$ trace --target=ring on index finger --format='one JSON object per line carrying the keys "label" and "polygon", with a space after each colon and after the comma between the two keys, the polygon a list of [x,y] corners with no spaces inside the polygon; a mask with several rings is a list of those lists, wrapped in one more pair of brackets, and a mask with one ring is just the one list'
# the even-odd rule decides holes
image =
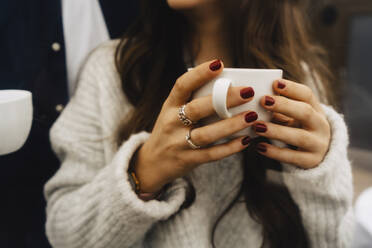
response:
{"label": "ring on index finger", "polygon": [[185,105],[184,103],[184,105],[180,107],[178,112],[178,116],[181,122],[186,126],[190,126],[196,124],[196,122],[194,122],[188,118],[185,112],[186,103]]}

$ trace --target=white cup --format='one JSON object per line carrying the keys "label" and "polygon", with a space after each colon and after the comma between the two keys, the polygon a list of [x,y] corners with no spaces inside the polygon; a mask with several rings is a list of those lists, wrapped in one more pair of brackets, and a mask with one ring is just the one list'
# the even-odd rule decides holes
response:
{"label": "white cup", "polygon": [[24,144],[29,134],[31,128],[32,122],[33,111],[32,102],[32,96],[31,92],[26,91],[22,90],[0,90],[0,155],[3,155],[14,152],[21,148]]}
{"label": "white cup", "polygon": [[[273,114],[260,105],[260,100],[262,96],[274,94],[272,86],[274,81],[282,78],[283,71],[278,69],[250,69],[228,68],[224,68],[222,73],[218,77],[204,85],[193,94],[193,98],[197,98],[205,96],[212,95],[213,102],[213,106],[218,116],[206,118],[203,122],[208,125],[221,119],[225,119],[245,111],[255,111],[258,115],[258,119],[266,122],[270,122]],[[237,87],[253,87],[255,94],[253,99],[249,102],[233,108],[227,109],[226,102],[227,104],[227,94],[230,86]],[[250,136],[252,139],[258,136],[250,126],[232,135],[231,138],[243,136]],[[281,147],[285,147],[285,144],[276,140],[271,140],[274,144]]]}

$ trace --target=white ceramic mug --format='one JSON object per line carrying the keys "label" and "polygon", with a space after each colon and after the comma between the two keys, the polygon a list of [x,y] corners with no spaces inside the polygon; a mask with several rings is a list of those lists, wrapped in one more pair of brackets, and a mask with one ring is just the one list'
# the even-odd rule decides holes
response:
{"label": "white ceramic mug", "polygon": [[[262,96],[274,94],[272,86],[274,81],[282,78],[283,71],[278,69],[251,69],[229,68],[224,68],[222,73],[218,77],[204,85],[193,94],[193,98],[197,98],[209,95],[212,95],[213,105],[218,117],[210,117],[203,121],[207,124],[215,122],[221,119],[225,119],[245,111],[255,111],[258,115],[258,119],[266,122],[270,122],[273,114],[260,105],[260,100]],[[227,101],[227,94],[230,86],[237,87],[252,87],[255,93],[254,97],[250,102],[228,109],[226,105]],[[258,136],[251,127],[245,129],[238,132],[231,136],[231,138],[243,136],[249,136],[253,138]],[[271,140],[274,144],[281,147],[285,147],[285,144],[276,140]]]}
{"label": "white ceramic mug", "polygon": [[32,102],[32,96],[31,92],[26,91],[22,90],[0,90],[0,155],[3,155],[14,152],[21,148],[24,144],[29,134],[31,128],[32,122],[33,111]]}

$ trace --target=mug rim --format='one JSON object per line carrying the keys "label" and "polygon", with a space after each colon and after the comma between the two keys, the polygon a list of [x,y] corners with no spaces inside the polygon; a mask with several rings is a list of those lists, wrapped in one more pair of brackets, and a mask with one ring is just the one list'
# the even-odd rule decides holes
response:
{"label": "mug rim", "polygon": [[[254,71],[259,72],[283,72],[283,70],[281,69],[268,69],[252,68],[231,68],[227,67],[229,68],[223,68],[223,71],[221,72],[227,71],[225,72],[234,71],[247,71],[256,72]],[[186,69],[189,71],[193,69],[194,69],[194,67],[190,67]]]}
{"label": "mug rim", "polygon": [[[30,91],[22,90],[0,90],[0,105],[1,104],[9,103],[19,101],[25,99],[30,98],[32,94]],[[12,94],[8,97],[1,97],[1,95],[4,93],[8,93]]]}
{"label": "mug rim", "polygon": [[273,71],[277,72],[281,72],[284,70],[278,69],[267,69],[251,68],[224,68],[223,71],[258,71],[262,72],[266,71],[275,72]]}

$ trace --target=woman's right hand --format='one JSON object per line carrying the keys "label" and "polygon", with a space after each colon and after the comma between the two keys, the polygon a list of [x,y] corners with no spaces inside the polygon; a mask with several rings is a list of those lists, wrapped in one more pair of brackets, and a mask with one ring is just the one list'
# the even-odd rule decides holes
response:
{"label": "woman's right hand", "polygon": [[[166,184],[179,177],[183,176],[196,167],[201,164],[222,159],[236,153],[241,151],[249,145],[250,137],[240,137],[223,144],[214,145],[199,149],[192,149],[186,141],[185,137],[191,127],[187,127],[179,120],[178,113],[179,108],[189,100],[192,92],[196,90],[220,74],[223,69],[223,63],[219,60],[204,63],[187,72],[178,78],[172,90],[163,105],[155,124],[150,137],[141,147],[138,152],[134,167],[135,172],[140,184],[141,192],[157,192]],[[239,114],[228,119],[218,121],[209,125],[196,128],[192,130],[191,134],[192,142],[203,147],[211,144],[221,139],[229,136],[252,125],[257,118],[257,114],[251,111],[247,111]],[[185,112],[188,118],[195,122],[207,117],[215,114],[211,96],[206,96],[191,101],[186,104]],[[228,94],[227,107],[233,107],[246,103],[253,99],[254,92],[252,88],[238,87],[231,87]]]}

